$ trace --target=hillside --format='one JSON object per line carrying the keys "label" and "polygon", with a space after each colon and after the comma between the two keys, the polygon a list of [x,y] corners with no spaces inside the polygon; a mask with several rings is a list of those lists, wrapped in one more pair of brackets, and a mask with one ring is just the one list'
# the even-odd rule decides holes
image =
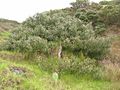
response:
{"label": "hillside", "polygon": [[[0,79],[0,90],[33,90],[80,90],[90,90],[88,89],[95,90],[109,90],[110,87],[114,84],[106,81],[100,81],[94,80],[89,77],[85,77],[87,76],[81,78],[79,77],[77,78],[72,75],[65,73],[67,74],[62,75],[60,79],[59,79],[57,83],[56,84],[53,78],[52,79],[52,74],[41,70],[39,66],[32,62],[31,61],[27,62],[21,59],[20,61],[13,60],[5,59],[7,60],[0,59],[0,78],[2,78],[4,79]],[[14,56],[14,54],[16,53],[1,52],[9,56]],[[113,85],[117,85],[119,83],[117,83]],[[13,58],[10,59],[14,59],[14,57]]]}
{"label": "hillside", "polygon": [[120,5],[119,0],[106,1],[102,1],[99,3],[91,3],[87,0],[76,0],[76,2],[71,3],[72,7],[63,9],[46,11],[47,12],[38,13],[28,18],[23,22],[19,25],[16,21],[12,21],[3,19],[1,19],[0,48],[0,90],[120,90],[120,30]]}
{"label": "hillside", "polygon": [[8,31],[18,26],[20,24],[16,21],[4,19],[0,19],[0,32],[7,31]]}
{"label": "hillside", "polygon": [[16,21],[4,19],[0,19],[0,42],[4,40],[3,39],[10,35],[10,30],[11,30],[18,26],[19,24],[21,24]]}

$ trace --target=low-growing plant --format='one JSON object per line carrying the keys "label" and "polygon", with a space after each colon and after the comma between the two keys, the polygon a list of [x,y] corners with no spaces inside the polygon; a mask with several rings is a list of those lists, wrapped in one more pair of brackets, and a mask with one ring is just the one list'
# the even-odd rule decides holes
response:
{"label": "low-growing plant", "polygon": [[102,73],[103,73],[103,77],[105,80],[114,81],[120,81],[120,64],[115,62],[113,62],[109,60],[105,61],[107,60],[103,61],[102,67],[104,67],[104,69]]}
{"label": "low-growing plant", "polygon": [[98,78],[101,76],[94,73],[99,73],[99,66],[97,66],[97,61],[93,59],[87,58],[82,54],[81,53],[79,57],[72,56],[69,58],[65,57],[67,58],[64,57],[63,59],[53,58],[38,58],[37,62],[40,68],[41,68],[46,71],[51,72],[51,73],[56,72],[61,76],[61,74],[63,74],[67,72],[68,73],[76,75],[88,75],[86,74],[90,75],[95,78],[97,77]]}

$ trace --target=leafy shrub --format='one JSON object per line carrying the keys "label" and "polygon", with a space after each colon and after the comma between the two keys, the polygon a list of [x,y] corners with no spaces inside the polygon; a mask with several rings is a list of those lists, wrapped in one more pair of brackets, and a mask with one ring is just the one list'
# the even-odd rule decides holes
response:
{"label": "leafy shrub", "polygon": [[7,42],[8,46],[7,44],[6,47],[8,50],[13,50],[23,52],[28,52],[29,54],[29,52],[33,53],[40,50],[43,52],[46,51],[47,47],[47,41],[37,36],[31,35],[33,34],[32,31],[33,33],[32,29],[19,27],[17,30],[15,30],[8,40]]}
{"label": "leafy shrub", "polygon": [[115,25],[115,24],[119,26],[120,20],[120,12],[119,14],[120,10],[120,5],[106,5],[108,6],[103,7],[100,12],[101,20],[103,20],[106,24],[107,25]]}
{"label": "leafy shrub", "polygon": [[103,6],[98,3],[92,2],[90,6],[89,7],[90,9],[98,11],[102,8],[102,7]]}
{"label": "leafy shrub", "polygon": [[101,35],[105,30],[106,32],[106,28],[105,24],[98,22],[100,23],[96,23],[96,27],[95,25],[94,30],[96,34],[96,36]]}
{"label": "leafy shrub", "polygon": [[98,77],[98,75],[94,73],[99,73],[98,70],[98,68],[96,60],[88,58],[84,58],[86,57],[81,53],[82,54],[78,57],[73,56],[70,58],[56,59],[58,58],[43,58],[39,57],[37,61],[39,66],[44,70],[51,72],[58,72],[59,74],[60,75],[66,72],[69,73],[77,75],[84,75],[88,74],[93,76],[94,77]]}
{"label": "leafy shrub", "polygon": [[70,62],[70,67],[71,68],[67,69],[71,71],[71,73],[86,74],[93,74],[91,73],[95,72],[96,65],[96,61],[89,58],[86,58],[86,59],[82,61],[78,59],[79,60],[75,59],[76,60],[72,59]]}
{"label": "leafy shrub", "polygon": [[[8,40],[7,39],[6,46],[7,50],[15,50],[21,52],[30,53],[43,52],[51,53],[50,49],[55,47],[50,43],[54,43],[59,46],[57,46],[58,48],[60,45],[68,50],[69,48],[73,50],[71,51],[76,51],[76,50],[80,52],[81,51],[85,54],[89,56],[89,55],[95,58],[99,57],[102,55],[104,55],[106,51],[109,47],[108,43],[106,43],[106,38],[104,41],[103,38],[99,37],[96,38],[95,32],[91,24],[86,24],[85,26],[84,22],[79,19],[69,15],[68,14],[61,11],[55,11],[57,12],[49,11],[51,12],[46,12],[39,14],[37,14],[31,18],[28,18],[21,26],[14,30],[12,34]],[[96,14],[95,15],[95,16],[93,12],[87,12],[89,21],[90,20],[95,20]],[[95,56],[95,52],[97,55],[99,56]],[[93,42],[92,44],[90,43]],[[101,43],[102,41],[102,45]],[[98,41],[99,40],[101,41]],[[101,48],[102,47],[104,48]],[[93,53],[93,56],[92,55]]]}
{"label": "leafy shrub", "polygon": [[89,0],[76,0],[76,2],[71,3],[72,7],[76,9],[81,8],[86,8],[89,4]]}
{"label": "leafy shrub", "polygon": [[91,23],[92,27],[93,25],[93,29],[95,32],[96,36],[101,34],[102,32],[106,30],[105,25],[103,22],[103,21],[100,20],[100,17],[98,11],[94,10],[95,9],[91,10],[83,9],[78,9],[75,14],[75,17],[81,20],[86,24]]}
{"label": "leafy shrub", "polygon": [[99,38],[95,38],[97,39],[91,38],[93,39],[88,40],[85,44],[83,51],[87,51],[87,53],[86,54],[92,58],[100,59],[101,58],[105,56],[107,52],[109,52],[108,48],[110,47],[110,40],[109,39]]}
{"label": "leafy shrub", "polygon": [[88,22],[88,19],[86,15],[86,10],[82,9],[77,9],[76,14],[75,12],[75,17],[80,19],[81,20],[85,22]]}
{"label": "leafy shrub", "polygon": [[99,4],[104,5],[110,5],[111,3],[111,1],[100,1]]}
{"label": "leafy shrub", "polygon": [[73,52],[77,52],[77,53],[81,51],[87,56],[91,57],[92,58],[100,59],[104,57],[105,56],[108,51],[109,53],[109,49],[108,49],[110,46],[110,42],[111,42],[109,38],[108,39],[102,38],[91,38],[87,40],[80,40],[76,38],[77,39],[73,39],[73,43],[67,42],[66,43],[67,47],[71,49]]}

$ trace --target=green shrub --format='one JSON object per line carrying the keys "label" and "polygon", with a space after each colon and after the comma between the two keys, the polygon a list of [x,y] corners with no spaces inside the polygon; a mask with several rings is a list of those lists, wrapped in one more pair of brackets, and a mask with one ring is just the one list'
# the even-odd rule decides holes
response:
{"label": "green shrub", "polygon": [[[12,50],[24,53],[35,53],[39,52],[46,53],[52,53],[51,48],[54,48],[54,46],[52,46],[52,43],[57,45],[57,48],[61,46],[67,50],[72,49],[71,51],[77,51],[81,52],[81,50],[84,54],[89,56],[93,58],[98,58],[105,54],[105,53],[109,47],[109,45],[104,37],[104,41],[102,37],[97,37],[95,31],[94,31],[92,26],[90,22],[90,24],[84,24],[84,22],[79,19],[69,15],[68,14],[61,11],[57,12],[49,11],[51,12],[46,12],[39,14],[36,15],[31,18],[29,18],[19,27],[12,32],[12,34],[7,41],[5,45],[7,50]],[[95,21],[96,15],[97,14],[92,11],[88,11],[86,15],[88,15],[87,19]],[[99,28],[98,30],[100,31]],[[101,43],[102,41],[102,45]],[[96,52],[96,56],[95,54]],[[98,41],[99,40],[101,41]]]}
{"label": "green shrub", "polygon": [[97,25],[94,27],[94,32],[95,30],[96,36],[97,36],[101,35],[105,30],[106,32],[106,28],[105,24],[99,22],[95,24]]}
{"label": "green shrub", "polygon": [[81,8],[85,8],[89,6],[89,0],[76,0],[76,2],[71,3],[72,7],[76,9]]}
{"label": "green shrub", "polygon": [[[99,77],[101,76],[97,73],[99,73],[99,66],[97,66],[97,61],[93,59],[88,58],[84,58],[86,57],[81,53],[82,54],[78,57],[72,56],[69,58],[58,59],[56,58],[43,58],[39,57],[37,61],[39,66],[44,70],[51,72],[58,72],[59,74],[60,75],[67,72],[68,73],[76,75],[88,75],[86,74],[93,76],[95,79],[97,76],[97,79],[99,75]],[[95,74],[96,73],[98,74]]]}
{"label": "green shrub", "polygon": [[33,34],[32,31],[33,33],[32,29],[19,27],[18,29],[13,32],[13,33],[7,41],[6,44],[7,42],[6,48],[9,50],[13,50],[21,52],[26,52],[31,53],[29,52],[33,53],[38,51],[41,50],[41,52],[45,52],[47,49],[47,40],[45,40],[37,36],[31,35]]}
{"label": "green shrub", "polygon": [[102,32],[106,30],[105,24],[104,24],[102,20],[100,20],[100,16],[98,12],[99,11],[97,11],[93,9],[94,10],[89,9],[91,10],[83,9],[78,9],[75,14],[75,17],[83,21],[85,25],[86,24],[91,23],[92,26],[94,31],[95,31],[96,36],[101,34]]}
{"label": "green shrub", "polygon": [[108,5],[104,7],[100,10],[101,21],[102,19],[104,23],[105,21],[106,25],[116,25],[120,26],[120,12],[119,14],[120,10],[120,5]]}
{"label": "green shrub", "polygon": [[77,53],[81,51],[85,54],[84,55],[88,56],[92,58],[100,59],[104,57],[109,51],[109,49],[107,48],[109,48],[111,44],[110,45],[111,42],[109,38],[108,39],[102,38],[91,38],[87,40],[80,40],[76,38],[77,39],[73,39],[73,43],[67,42],[66,41],[67,48],[70,48],[73,52],[73,53],[77,52]]}

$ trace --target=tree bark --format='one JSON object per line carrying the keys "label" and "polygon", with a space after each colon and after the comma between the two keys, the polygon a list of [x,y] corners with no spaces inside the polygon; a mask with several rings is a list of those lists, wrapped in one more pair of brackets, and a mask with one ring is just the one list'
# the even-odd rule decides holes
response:
{"label": "tree bark", "polygon": [[58,52],[58,57],[59,59],[62,58],[62,45],[60,44]]}

